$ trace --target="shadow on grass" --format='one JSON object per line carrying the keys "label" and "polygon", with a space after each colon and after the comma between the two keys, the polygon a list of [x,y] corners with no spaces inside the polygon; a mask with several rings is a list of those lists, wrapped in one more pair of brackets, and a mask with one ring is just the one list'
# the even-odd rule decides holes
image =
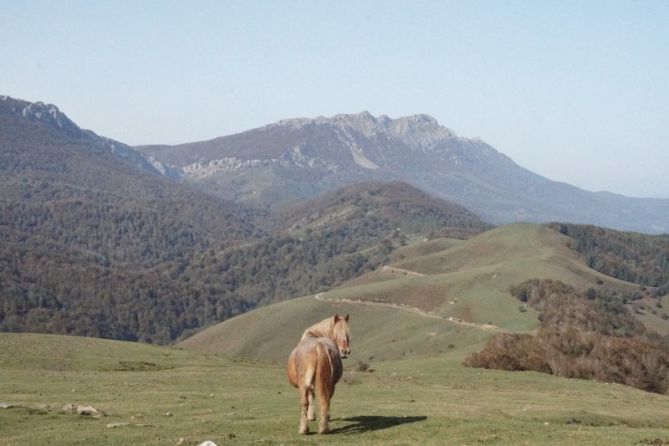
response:
{"label": "shadow on grass", "polygon": [[399,416],[395,417],[379,416],[355,416],[357,417],[343,418],[341,421],[353,423],[328,431],[331,434],[353,434],[384,429],[404,424],[412,423],[426,420],[427,416]]}

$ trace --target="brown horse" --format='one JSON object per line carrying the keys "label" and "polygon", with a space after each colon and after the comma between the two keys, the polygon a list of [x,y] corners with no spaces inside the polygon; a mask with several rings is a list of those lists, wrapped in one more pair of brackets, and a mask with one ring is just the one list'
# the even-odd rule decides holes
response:
{"label": "brown horse", "polygon": [[326,433],[328,428],[330,400],[333,396],[336,384],[342,376],[343,370],[341,358],[346,358],[350,354],[349,343],[349,329],[348,325],[349,315],[341,317],[337,314],[310,327],[304,332],[300,341],[290,355],[287,366],[287,372],[289,383],[298,389],[301,405],[301,418],[298,432],[303,435],[308,433],[307,421],[315,419],[313,403],[315,391],[317,390],[320,404],[320,412],[319,433]]}

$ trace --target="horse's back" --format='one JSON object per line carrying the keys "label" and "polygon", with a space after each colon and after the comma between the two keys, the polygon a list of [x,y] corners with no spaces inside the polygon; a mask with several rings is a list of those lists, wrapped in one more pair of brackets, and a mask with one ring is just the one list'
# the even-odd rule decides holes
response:
{"label": "horse's back", "polygon": [[343,367],[338,349],[336,345],[331,339],[323,337],[317,338],[307,338],[300,341],[290,354],[287,366],[287,372],[289,383],[295,387],[299,387],[300,376],[303,372],[311,367],[316,367],[319,362],[326,361],[329,363],[328,367],[332,367],[334,382],[338,382],[341,377],[343,371]]}

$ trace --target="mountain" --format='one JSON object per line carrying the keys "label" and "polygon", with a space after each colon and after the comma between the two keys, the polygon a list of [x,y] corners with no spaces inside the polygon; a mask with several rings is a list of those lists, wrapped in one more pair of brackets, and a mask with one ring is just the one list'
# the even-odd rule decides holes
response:
{"label": "mountain", "polygon": [[165,176],[158,162],[151,163],[130,147],[81,129],[55,106],[3,97],[0,101],[0,330],[50,332],[164,343],[260,305],[327,289],[387,263],[391,251],[415,239],[446,234],[465,239],[490,227],[463,207],[438,199],[404,183],[369,183],[356,185],[270,215],[264,211],[215,197]]}
{"label": "mountain", "polygon": [[600,226],[651,233],[669,232],[669,200],[632,198],[605,192],[590,192],[542,177],[523,168],[481,140],[460,137],[428,115],[415,115],[393,119],[364,112],[359,114],[285,120],[241,133],[205,141],[172,146],[158,145],[136,147],[139,151],[167,166],[187,181],[207,191],[229,199],[275,205],[317,195],[322,192],[358,182],[400,179],[439,197],[461,204],[491,223],[500,224],[521,221],[541,222],[558,221],[595,224]]}
{"label": "mountain", "polygon": [[194,257],[209,249],[219,250],[240,244],[263,234],[255,225],[256,211],[241,205],[216,199],[190,187],[176,183],[165,177],[132,148],[81,129],[54,106],[1,97],[0,109],[0,331],[40,331],[158,342],[166,342],[185,331],[246,310],[249,304],[229,293],[210,292],[208,282],[191,282],[183,273]]}
{"label": "mountain", "polygon": [[[170,174],[170,170],[165,170],[158,162],[155,167],[143,156],[127,145],[111,139],[99,136],[90,130],[81,129],[54,105],[37,102],[32,103],[27,101],[12,98],[8,96],[1,96],[0,101],[0,111],[3,121],[2,133],[3,141],[7,142],[17,128],[29,126],[34,130],[43,129],[48,129],[60,135],[87,145],[90,151],[98,154],[107,152],[113,154],[128,165],[132,165],[146,172],[157,175],[164,174]],[[6,157],[3,161],[8,162],[7,166],[17,168],[18,159]],[[3,152],[6,156],[10,152]]]}

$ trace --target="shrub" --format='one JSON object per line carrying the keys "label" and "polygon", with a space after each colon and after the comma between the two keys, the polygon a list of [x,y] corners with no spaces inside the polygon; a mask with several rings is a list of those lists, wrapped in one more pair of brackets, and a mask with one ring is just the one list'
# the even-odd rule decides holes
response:
{"label": "shrub", "polygon": [[[650,392],[667,393],[669,386],[669,346],[657,336],[647,332],[641,323],[637,321],[621,303],[607,295],[602,299],[595,290],[594,298],[589,289],[583,296],[573,288],[559,282],[532,280],[516,286],[511,290],[514,295],[539,311],[541,326],[537,334],[518,334],[500,333],[491,338],[483,351],[470,355],[464,362],[465,366],[507,370],[531,370],[570,378],[593,379],[606,382],[615,382],[639,388]],[[669,319],[665,313],[663,319]]]}

